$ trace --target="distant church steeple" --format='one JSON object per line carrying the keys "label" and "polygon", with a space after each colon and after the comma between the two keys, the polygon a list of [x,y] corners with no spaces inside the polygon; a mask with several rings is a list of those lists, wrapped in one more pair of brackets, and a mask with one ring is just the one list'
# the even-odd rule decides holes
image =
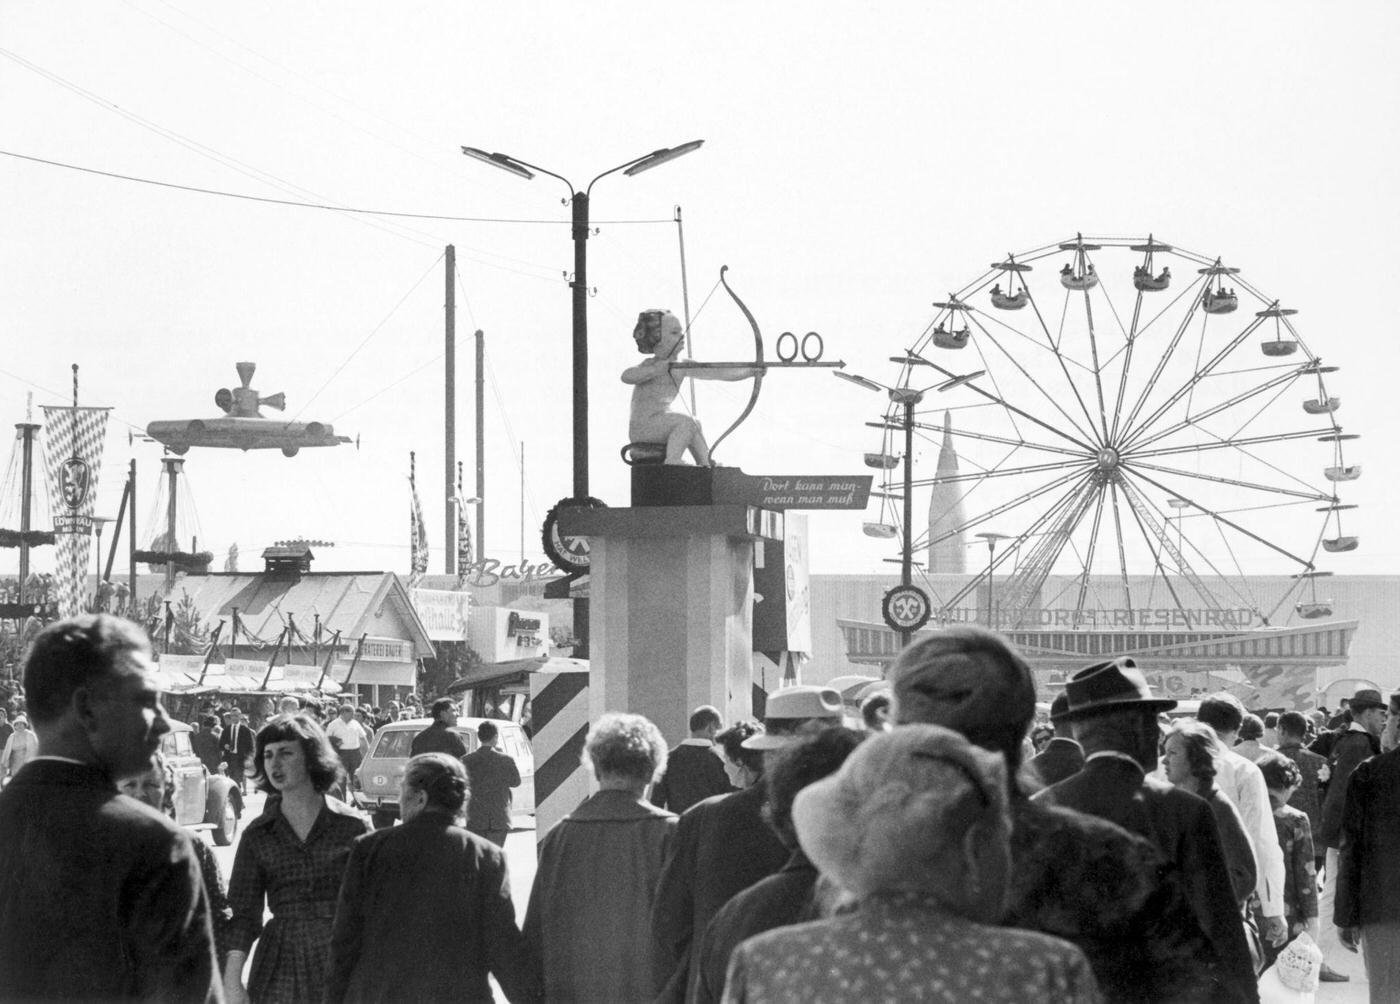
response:
{"label": "distant church steeple", "polygon": [[930,574],[966,572],[966,542],[962,531],[938,543],[938,537],[965,522],[961,500],[961,487],[960,483],[945,483],[945,479],[957,474],[959,470],[957,453],[953,444],[950,413],[945,410],[942,442],[939,453],[929,508],[929,547],[927,569]]}

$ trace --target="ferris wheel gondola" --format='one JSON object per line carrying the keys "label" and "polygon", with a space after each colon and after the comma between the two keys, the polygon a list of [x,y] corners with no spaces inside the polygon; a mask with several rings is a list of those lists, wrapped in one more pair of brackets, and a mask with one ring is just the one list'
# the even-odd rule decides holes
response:
{"label": "ferris wheel gondola", "polygon": [[[1295,591],[1311,583],[1315,554],[1355,551],[1359,540],[1341,531],[1336,484],[1360,477],[1360,466],[1342,457],[1343,434],[1334,417],[1341,400],[1322,383],[1325,368],[1293,326],[1292,311],[1245,279],[1241,269],[1158,240],[1077,236],[1073,239],[1008,256],[944,300],[917,343],[892,361],[902,369],[895,385],[905,384],[914,366],[931,367],[948,378],[938,408],[958,417],[952,424],[915,423],[920,435],[956,444],[960,468],[915,480],[915,488],[939,487],[956,517],[938,521],[908,546],[929,549],[931,572],[939,572],[933,552],[988,530],[1018,526],[979,573],[937,600],[945,618],[996,576],[997,627],[1014,629],[1048,605],[1070,609],[1068,627],[1087,628],[1093,607],[1133,610],[1156,604],[1177,610],[1246,609],[1263,625],[1283,612],[1310,618],[1331,614],[1330,601],[1296,602]],[[962,383],[931,349],[958,348],[978,356],[978,381]],[[1034,265],[1066,251],[1073,255],[1058,274],[1063,291],[1033,286]],[[1266,595],[1258,577],[1277,570],[1296,576],[1282,593]],[[1324,504],[1327,521],[1308,534],[1297,506]],[[1332,446],[1331,463],[1308,465],[1306,440],[1324,440]],[[1262,334],[1265,356],[1302,355],[1302,365],[1260,363],[1252,347]],[[1300,380],[1318,387],[1302,409],[1286,391]],[[990,293],[995,311],[973,311],[966,303],[977,293]],[[885,429],[903,417],[902,405],[892,399]],[[1032,311],[1002,305],[1012,289]],[[1231,316],[1245,297],[1255,306],[1241,321]],[[1174,272],[1192,280],[1166,298]],[[1120,267],[1124,252],[1139,256]]]}
{"label": "ferris wheel gondola", "polygon": [[1335,530],[1335,536],[1322,538],[1321,543],[1324,550],[1330,553],[1350,552],[1356,550],[1359,545],[1359,538],[1355,535],[1348,535],[1344,533],[1342,527],[1341,512],[1358,508],[1355,504],[1343,504],[1335,501],[1330,505],[1317,510],[1326,513],[1334,520]]}
{"label": "ferris wheel gondola", "polygon": [[1294,576],[1296,579],[1307,582],[1309,599],[1300,601],[1295,604],[1295,610],[1301,618],[1310,620],[1331,616],[1334,611],[1332,599],[1319,599],[1316,590],[1316,579],[1323,577],[1329,577],[1333,574],[1329,571],[1320,571],[1310,570]]}
{"label": "ferris wheel gondola", "polygon": [[1161,252],[1169,252],[1173,250],[1170,246],[1156,241],[1150,234],[1147,243],[1131,246],[1131,250],[1145,254],[1143,262],[1134,268],[1133,275],[1134,287],[1139,291],[1145,292],[1166,290],[1169,286],[1171,279],[1170,266],[1164,266],[1160,274],[1154,276],[1154,254]]}
{"label": "ferris wheel gondola", "polygon": [[1000,284],[994,285],[989,297],[994,307],[1003,310],[1018,310],[1023,308],[1030,302],[1028,290],[1022,280],[1018,277],[1018,273],[1030,271],[1032,267],[1016,262],[1013,255],[1008,255],[1006,262],[993,262],[990,267],[1006,273],[1008,292],[1002,292]]}
{"label": "ferris wheel gondola", "polygon": [[1060,271],[1060,282],[1067,289],[1086,292],[1099,284],[1099,278],[1095,265],[1088,259],[1088,252],[1101,250],[1102,245],[1085,242],[1081,233],[1075,241],[1059,244],[1059,250],[1073,252],[1072,260],[1064,265]]}

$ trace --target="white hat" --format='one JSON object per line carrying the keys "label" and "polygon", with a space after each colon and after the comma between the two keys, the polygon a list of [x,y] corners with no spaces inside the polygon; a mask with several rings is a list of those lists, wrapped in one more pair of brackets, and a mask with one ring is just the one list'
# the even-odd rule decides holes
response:
{"label": "white hat", "polygon": [[829,724],[840,724],[843,714],[843,703],[840,693],[831,687],[806,685],[799,685],[782,689],[768,696],[764,719],[767,731],[752,736],[742,743],[743,748],[753,750],[771,750],[783,748],[791,742],[796,727],[808,721],[824,721]]}

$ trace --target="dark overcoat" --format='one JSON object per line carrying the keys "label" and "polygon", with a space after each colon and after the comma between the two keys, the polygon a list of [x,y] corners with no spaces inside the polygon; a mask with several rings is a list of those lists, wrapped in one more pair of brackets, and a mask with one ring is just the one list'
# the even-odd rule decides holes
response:
{"label": "dark overcoat", "polygon": [[535,980],[526,959],[522,937],[515,921],[506,864],[500,848],[458,826],[445,813],[422,812],[405,824],[356,838],[340,888],[332,935],[325,1000],[330,1004],[345,1002],[454,1001],[491,1002],[488,972],[494,973],[510,1002],[534,1000]]}
{"label": "dark overcoat", "polygon": [[116,791],[112,781],[100,767],[40,758],[27,764],[0,796],[0,1001],[144,999],[166,1001],[220,1000],[206,893],[190,836],[159,812]]}

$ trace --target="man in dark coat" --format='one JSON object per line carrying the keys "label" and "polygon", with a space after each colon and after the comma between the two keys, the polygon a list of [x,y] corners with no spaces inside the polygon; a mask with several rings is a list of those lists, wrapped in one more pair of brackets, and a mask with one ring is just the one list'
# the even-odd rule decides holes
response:
{"label": "man in dark coat", "polygon": [[220,1001],[207,897],[190,836],[157,811],[115,790],[116,780],[145,771],[170,724],[160,700],[146,637],[133,623],[99,613],[53,623],[35,639],[23,673],[30,712],[42,754],[26,764],[0,796],[0,1000],[103,1000]]}
{"label": "man in dark coat", "polygon": [[246,792],[246,768],[251,765],[255,742],[255,733],[243,719],[242,710],[235,706],[228,711],[226,725],[220,741],[220,752],[223,760],[226,764],[227,775],[234,779],[241,792]]}
{"label": "man in dark coat", "polygon": [[487,720],[476,729],[481,746],[462,760],[469,778],[470,788],[467,829],[502,848],[512,826],[511,813],[511,789],[521,785],[521,779],[515,759],[495,748],[499,738],[499,728]]}
{"label": "man in dark coat", "polygon": [[456,704],[449,698],[442,698],[435,701],[431,707],[432,723],[424,730],[416,735],[412,741],[410,748],[411,755],[415,756],[431,752],[443,752],[461,759],[467,755],[466,745],[460,736],[452,730],[458,720]]}
{"label": "man in dark coat", "polygon": [[896,727],[910,723],[936,724],[959,732],[976,745],[1002,754],[1007,761],[1011,817],[1011,888],[1001,926],[1029,929],[1070,941],[1084,951],[1107,1000],[1116,1004],[1216,999],[1200,964],[1211,950],[1163,856],[1151,842],[1106,819],[1029,798],[1018,778],[1024,739],[1034,717],[1036,695],[1033,675],[1027,662],[1004,637],[983,629],[958,625],[905,648],[891,669]]}
{"label": "man in dark coat", "polygon": [[211,775],[218,775],[218,766],[222,759],[220,748],[220,737],[212,731],[216,720],[211,715],[201,714],[192,722],[191,743],[192,750]]}
{"label": "man in dark coat", "polygon": [[[733,895],[780,870],[790,854],[762,817],[766,788],[755,781],[735,793],[707,798],[682,815],[660,876],[652,914],[654,942],[653,969],[658,981],[671,974],[658,1001],[684,1001],[698,984],[699,968],[692,964],[695,945],[716,913]],[[752,733],[736,748],[725,747],[730,759],[740,758],[754,776],[762,772],[764,754],[791,743],[798,730],[809,723],[840,724],[843,707],[839,693],[829,687],[797,686],[778,691],[768,697],[765,731]]]}
{"label": "man in dark coat", "polygon": [[1344,815],[1349,781],[1352,773],[1363,761],[1381,752],[1379,740],[1387,719],[1387,707],[1379,691],[1368,687],[1357,691],[1348,703],[1351,721],[1332,743],[1329,759],[1330,776],[1322,806],[1322,824],[1316,843],[1327,848],[1324,883],[1319,899],[1320,936],[1318,943],[1324,954],[1323,981],[1345,981],[1346,977],[1334,969],[1342,957],[1336,953],[1342,945],[1339,928],[1332,921],[1336,907]]}
{"label": "man in dark coat", "polygon": [[718,911],[703,933],[695,954],[699,980],[689,1004],[718,1004],[722,995],[730,955],[739,944],[750,937],[775,928],[814,920],[820,915],[814,890],[819,874],[800,847],[791,817],[793,799],[803,788],[837,771],[865,735],[842,726],[818,730],[774,754],[774,762],[765,775],[769,824],[791,854],[780,871],[761,880],[735,895]]}
{"label": "man in dark coat", "polygon": [[1353,952],[1360,948],[1364,954],[1372,1001],[1400,1001],[1400,748],[1364,761],[1351,773],[1346,796],[1334,917],[1343,946]]}
{"label": "man in dark coat", "polygon": [[1195,921],[1206,940],[1197,970],[1210,981],[1210,1000],[1258,1001],[1258,992],[1239,909],[1233,898],[1230,880],[1213,813],[1208,803],[1197,796],[1147,776],[1157,765],[1159,738],[1157,712],[1175,707],[1175,700],[1156,699],[1131,658],[1122,658],[1078,671],[1067,684],[1068,716],[1087,757],[1082,771],[1040,792],[1034,799],[1096,815],[1149,839],[1167,859],[1172,878],[1180,885]]}
{"label": "man in dark coat", "polygon": [[516,922],[505,860],[499,849],[454,824],[466,799],[466,777],[460,761],[442,754],[431,754],[409,763],[401,789],[404,825],[376,831],[355,840],[342,882],[331,940],[325,1002],[467,1001],[482,1004],[493,1001],[487,972],[494,974],[510,1002],[535,1000],[538,990]]}
{"label": "man in dark coat", "polygon": [[1043,784],[1047,786],[1052,785],[1076,773],[1083,767],[1084,758],[1083,750],[1073,736],[1068,720],[1064,717],[1068,707],[1066,694],[1057,695],[1051,705],[1051,720],[1056,734],[1041,752],[1031,759],[1030,764]]}
{"label": "man in dark coat", "polygon": [[697,708],[689,717],[689,737],[669,751],[666,772],[653,788],[650,799],[653,804],[680,814],[704,799],[732,791],[721,760],[716,754],[714,739],[722,728],[722,719],[716,708],[707,705]]}

